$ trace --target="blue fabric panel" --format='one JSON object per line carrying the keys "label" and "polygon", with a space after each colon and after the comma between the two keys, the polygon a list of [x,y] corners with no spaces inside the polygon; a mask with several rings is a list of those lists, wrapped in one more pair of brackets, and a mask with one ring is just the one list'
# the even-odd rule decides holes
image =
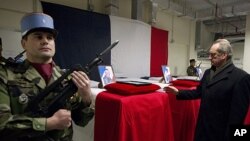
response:
{"label": "blue fabric panel", "polygon": [[[56,53],[54,57],[54,61],[61,67],[67,69],[71,68],[75,64],[80,64],[84,66],[94,59],[98,54],[108,47],[111,43],[110,19],[108,15],[101,14],[69,7],[45,2],[42,2],[43,12],[48,14],[52,16],[54,20],[55,27],[59,33],[56,39]],[[94,67],[89,75],[90,79],[99,81],[99,75],[96,67]],[[109,52],[102,57],[104,65],[110,65],[111,59],[111,52]]]}

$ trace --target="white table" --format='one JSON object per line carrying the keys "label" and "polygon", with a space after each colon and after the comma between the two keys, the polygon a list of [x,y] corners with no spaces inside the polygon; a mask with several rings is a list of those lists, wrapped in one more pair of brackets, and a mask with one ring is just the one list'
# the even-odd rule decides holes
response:
{"label": "white table", "polygon": [[[84,127],[77,126],[76,124],[73,124],[74,135],[73,136],[73,141],[94,141],[94,116],[93,119]],[[92,105],[90,106],[95,107],[95,100],[97,95],[101,92],[105,90],[106,89],[95,88],[91,88],[93,96],[92,98],[92,100],[93,98]]]}

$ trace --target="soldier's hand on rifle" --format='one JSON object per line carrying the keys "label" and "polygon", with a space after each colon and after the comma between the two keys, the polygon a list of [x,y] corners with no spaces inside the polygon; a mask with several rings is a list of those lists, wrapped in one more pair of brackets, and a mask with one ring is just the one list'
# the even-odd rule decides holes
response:
{"label": "soldier's hand on rifle", "polygon": [[71,115],[71,111],[65,109],[61,109],[59,110],[52,115],[54,116],[52,116],[48,118],[47,117],[46,129],[47,131],[55,129],[61,130],[66,128],[70,127],[72,122]]}
{"label": "soldier's hand on rifle", "polygon": [[87,103],[91,103],[91,91],[90,80],[86,74],[87,73],[85,73],[82,71],[74,71],[72,74],[72,79],[74,83],[78,88],[78,92],[82,98],[83,100],[83,102]]}

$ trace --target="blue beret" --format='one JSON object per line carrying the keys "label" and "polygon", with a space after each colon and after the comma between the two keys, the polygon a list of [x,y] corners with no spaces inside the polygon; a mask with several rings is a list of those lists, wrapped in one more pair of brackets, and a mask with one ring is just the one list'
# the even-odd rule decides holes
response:
{"label": "blue beret", "polygon": [[22,36],[23,36],[27,35],[33,31],[37,30],[42,31],[50,32],[55,36],[57,35],[57,31],[54,29],[54,25],[52,17],[46,14],[42,13],[30,13],[23,17],[21,21],[21,32]]}

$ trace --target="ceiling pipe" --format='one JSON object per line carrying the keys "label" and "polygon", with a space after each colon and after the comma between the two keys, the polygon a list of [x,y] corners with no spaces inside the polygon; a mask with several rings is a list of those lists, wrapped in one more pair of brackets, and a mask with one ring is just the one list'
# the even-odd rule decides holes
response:
{"label": "ceiling pipe", "polygon": [[[221,4],[219,3],[215,4],[215,7],[199,10],[196,11],[196,19],[199,20],[203,21],[204,20],[214,19],[216,15],[215,14],[216,9],[217,11],[217,16],[222,17],[230,17],[242,15],[247,15],[248,12],[250,12],[250,2],[242,1],[241,3],[231,2],[233,3]],[[208,1],[210,0],[204,0],[213,6],[214,6],[214,4],[210,2]]]}
{"label": "ceiling pipe", "polygon": [[187,18],[196,20],[201,21],[213,19],[215,18],[215,12],[217,8],[217,16],[222,17],[230,17],[242,15],[247,15],[247,12],[250,12],[250,2],[245,0],[241,0],[235,1],[228,3],[215,3],[210,0],[202,0],[211,5],[211,8],[203,9],[199,10],[195,10],[191,7],[187,7],[189,6],[185,3],[189,2],[185,0],[184,3],[180,3],[176,3],[176,1],[172,0],[153,0],[158,4],[161,9],[162,10],[170,12],[174,14],[179,17],[185,17]]}
{"label": "ceiling pipe", "polygon": [[233,21],[233,23],[230,19],[229,21],[223,21],[225,20],[229,18],[229,19],[236,16],[239,17],[246,16],[248,11],[249,13],[250,11],[250,3],[245,0],[240,0],[228,3],[229,2],[220,3],[216,3],[211,0],[202,0],[205,1],[209,6],[210,4],[210,8],[199,10],[195,10],[191,8],[193,7],[189,7],[188,2],[190,1],[186,0],[183,0],[183,3],[176,3],[176,0],[153,0],[158,3],[159,7],[162,10],[169,12],[173,14],[178,17],[182,17],[190,19],[195,19],[193,20],[205,22],[206,21],[210,21],[210,26],[207,27],[212,28],[212,26],[216,25],[216,27],[222,27],[226,25],[229,28],[221,28],[221,32],[227,31],[231,32],[240,31],[244,28],[244,24],[245,20],[241,20],[241,18],[237,18],[237,21]]}
{"label": "ceiling pipe", "polygon": [[184,4],[186,3],[177,3],[173,0],[154,0],[154,2],[158,3],[159,10],[160,8],[162,11],[166,11],[175,15],[179,17],[183,17],[191,19],[194,19],[195,17],[195,12],[192,8],[187,6],[187,5]]}

